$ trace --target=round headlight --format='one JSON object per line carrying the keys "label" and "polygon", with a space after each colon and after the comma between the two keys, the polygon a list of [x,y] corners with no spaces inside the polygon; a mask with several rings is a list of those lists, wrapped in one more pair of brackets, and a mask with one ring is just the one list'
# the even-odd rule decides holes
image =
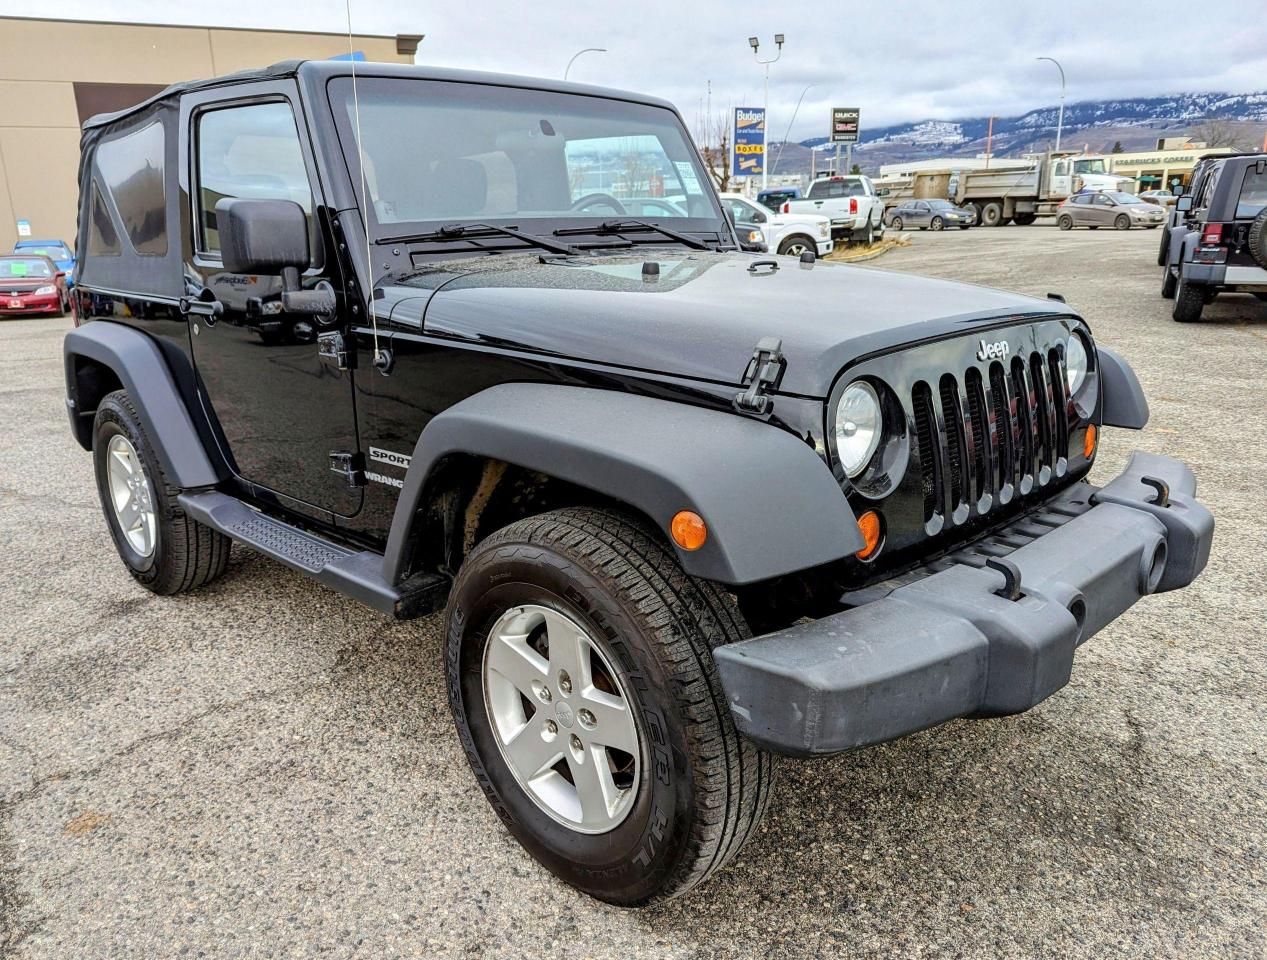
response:
{"label": "round headlight", "polygon": [[1076,334],[1072,334],[1069,338],[1066,348],[1066,371],[1070,394],[1076,394],[1085,380],[1088,370],[1088,355],[1082,338]]}
{"label": "round headlight", "polygon": [[882,411],[876,391],[868,382],[860,380],[849,385],[840,397],[835,414],[834,432],[837,454],[848,477],[854,477],[866,467],[880,443],[882,429]]}

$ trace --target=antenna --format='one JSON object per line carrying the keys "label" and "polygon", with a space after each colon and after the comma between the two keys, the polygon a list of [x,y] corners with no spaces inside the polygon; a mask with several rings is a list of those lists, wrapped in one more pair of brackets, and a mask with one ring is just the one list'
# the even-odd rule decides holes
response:
{"label": "antenna", "polygon": [[380,348],[373,280],[372,254],[368,208],[368,186],[360,120],[356,65],[352,27],[351,0],[345,0],[348,34],[349,58],[351,65],[352,87],[354,106],[354,119],[358,164],[360,169],[361,199],[360,208],[365,234],[366,268],[366,281],[371,287],[367,300],[371,324],[375,367],[385,374],[390,368],[390,360]]}

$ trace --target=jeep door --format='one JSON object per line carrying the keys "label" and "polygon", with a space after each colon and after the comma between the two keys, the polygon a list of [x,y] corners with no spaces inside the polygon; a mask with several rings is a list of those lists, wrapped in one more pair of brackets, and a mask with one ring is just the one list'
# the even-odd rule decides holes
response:
{"label": "jeep door", "polygon": [[344,329],[346,318],[339,313],[323,320],[282,309],[280,276],[229,274],[222,265],[214,206],[225,197],[294,201],[304,209],[309,225],[311,264],[300,279],[304,290],[338,279],[330,274],[335,259],[318,218],[321,190],[295,86],[292,81],[270,81],[228,87],[182,98],[182,176],[188,199],[185,235],[185,278],[188,297],[220,304],[220,316],[189,314],[190,337],[202,400],[228,460],[240,480],[250,485],[246,492],[326,520],[354,515],[361,506],[361,488],[349,486],[347,474],[332,472],[332,454],[358,450],[352,373],[318,356],[318,337]]}

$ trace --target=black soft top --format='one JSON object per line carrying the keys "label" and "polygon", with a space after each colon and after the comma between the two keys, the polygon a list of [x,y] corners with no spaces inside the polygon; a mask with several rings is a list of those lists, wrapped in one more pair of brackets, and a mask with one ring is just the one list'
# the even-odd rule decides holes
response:
{"label": "black soft top", "polygon": [[94,115],[83,122],[84,131],[108,125],[134,114],[141,113],[161,101],[177,98],[182,94],[230,83],[248,80],[262,80],[295,75],[303,60],[288,60],[265,67],[250,69],[218,77],[178,82],[167,87],[152,97],[119,111]]}

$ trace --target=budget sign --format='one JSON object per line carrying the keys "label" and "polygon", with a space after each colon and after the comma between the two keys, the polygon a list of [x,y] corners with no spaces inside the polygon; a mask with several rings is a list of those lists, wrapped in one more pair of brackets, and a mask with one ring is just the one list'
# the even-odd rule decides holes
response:
{"label": "budget sign", "polygon": [[736,109],[733,136],[733,151],[732,172],[733,176],[758,176],[763,173],[765,158],[765,110],[761,108],[751,108],[741,107]]}

